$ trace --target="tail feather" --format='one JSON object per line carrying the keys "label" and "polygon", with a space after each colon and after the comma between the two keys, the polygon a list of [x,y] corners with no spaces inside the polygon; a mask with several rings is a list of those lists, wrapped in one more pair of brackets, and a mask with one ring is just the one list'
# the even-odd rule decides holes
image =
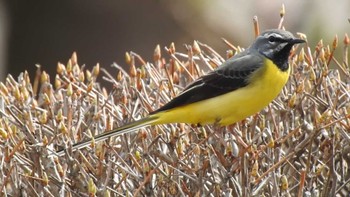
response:
{"label": "tail feather", "polygon": [[[108,131],[100,134],[96,136],[94,136],[94,141],[97,142],[102,141],[110,137],[117,136],[134,131],[145,126],[150,125],[155,122],[158,118],[157,116],[151,115],[136,121],[127,124],[114,130]],[[90,145],[91,141],[91,139],[89,139],[84,141],[74,144],[72,148],[74,152],[74,150],[78,150]],[[61,156],[65,154],[65,149],[62,150],[57,152],[57,156]]]}

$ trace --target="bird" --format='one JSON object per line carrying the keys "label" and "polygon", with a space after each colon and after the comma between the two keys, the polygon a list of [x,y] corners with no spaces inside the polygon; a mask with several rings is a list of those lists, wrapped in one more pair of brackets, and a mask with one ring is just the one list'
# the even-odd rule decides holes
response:
{"label": "bird", "polygon": [[[158,109],[150,113],[145,117],[127,124],[114,130],[108,131],[97,135],[93,137],[95,142],[101,141],[111,137],[131,132],[146,126],[174,123],[187,123],[197,125],[201,125],[214,124],[220,126],[226,126],[240,121],[259,112],[277,97],[288,80],[290,71],[289,59],[290,51],[294,45],[305,42],[305,40],[294,37],[291,32],[280,29],[271,29],[265,31],[256,37],[255,41],[245,50],[228,59],[215,69],[200,77],[188,85],[180,94]],[[92,138],[72,145],[72,150],[78,150],[91,144]],[[62,150],[57,153],[60,155],[66,150]]]}

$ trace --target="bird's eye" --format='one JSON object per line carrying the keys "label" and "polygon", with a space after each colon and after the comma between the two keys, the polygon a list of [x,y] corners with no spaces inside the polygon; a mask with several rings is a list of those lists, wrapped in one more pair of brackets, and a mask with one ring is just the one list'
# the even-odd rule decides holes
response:
{"label": "bird's eye", "polygon": [[270,36],[269,35],[268,40],[270,43],[274,43],[276,41],[276,37],[272,36]]}

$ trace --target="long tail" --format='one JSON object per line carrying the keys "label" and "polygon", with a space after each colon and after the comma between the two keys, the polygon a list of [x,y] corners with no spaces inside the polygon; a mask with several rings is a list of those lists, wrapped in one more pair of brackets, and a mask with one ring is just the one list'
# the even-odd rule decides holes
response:
{"label": "long tail", "polygon": [[[113,136],[117,136],[134,131],[140,128],[145,126],[150,125],[156,121],[157,121],[158,117],[159,116],[153,115],[151,115],[136,121],[132,122],[131,122],[125,125],[114,130],[108,131],[100,134],[94,137],[95,142],[103,141],[104,140],[108,138]],[[84,141],[74,144],[72,148],[74,152],[74,150],[78,150],[90,145],[91,141],[91,139],[89,139]],[[65,149],[61,150],[56,153],[59,157],[65,154]]]}

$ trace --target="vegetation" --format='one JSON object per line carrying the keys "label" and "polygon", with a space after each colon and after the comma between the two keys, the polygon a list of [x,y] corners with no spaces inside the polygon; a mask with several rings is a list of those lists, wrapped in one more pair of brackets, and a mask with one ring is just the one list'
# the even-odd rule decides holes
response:
{"label": "vegetation", "polygon": [[[181,91],[183,87],[208,70],[217,67],[226,59],[243,49],[224,40],[229,48],[225,59],[208,46],[196,41],[191,45],[185,45],[186,53],[177,52],[173,43],[163,51],[158,45],[155,50],[153,63],[147,62],[134,52],[126,53],[126,64],[130,70],[126,71],[116,64],[113,65],[115,72],[111,73],[97,65],[91,70],[79,65],[76,53],[72,55],[67,64],[58,63],[56,76],[52,85],[48,75],[38,67],[36,76],[32,84],[27,72],[23,72],[16,81],[10,74],[0,87],[0,186],[3,196],[159,196],[245,196],[322,196],[349,195],[350,189],[350,123],[349,114],[350,70],[348,62],[348,51],[349,39],[346,34],[343,43],[339,44],[336,36],[331,44],[324,44],[322,39],[315,48],[307,44],[293,50],[289,60],[292,70],[290,80],[277,99],[260,113],[243,121],[222,129],[214,125],[201,127],[183,124],[162,125],[143,128],[136,132],[112,138],[104,142],[96,143],[92,140],[90,147],[77,151],[72,151],[71,145],[139,118],[167,102]],[[100,81],[111,84],[113,88],[109,91],[101,87]],[[66,149],[66,155],[57,157],[54,153],[62,148]],[[342,57],[336,59],[333,55],[335,51],[342,51]],[[255,19],[255,32],[259,32],[257,21]],[[304,34],[297,35],[307,40]]]}

